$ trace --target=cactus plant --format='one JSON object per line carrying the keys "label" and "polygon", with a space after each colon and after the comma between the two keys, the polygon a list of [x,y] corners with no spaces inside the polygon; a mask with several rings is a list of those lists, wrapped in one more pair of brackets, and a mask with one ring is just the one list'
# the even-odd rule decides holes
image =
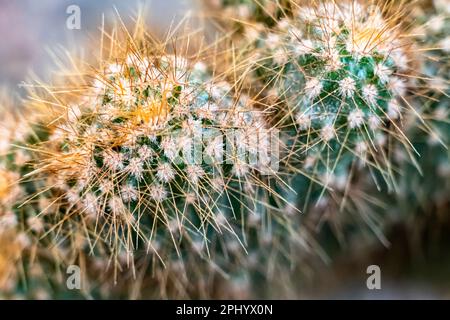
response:
{"label": "cactus plant", "polygon": [[[342,243],[365,236],[368,227],[384,245],[388,242],[383,232],[396,213],[411,208],[448,208],[448,158],[448,19],[436,16],[440,2],[413,21],[405,21],[405,7],[391,2],[319,1],[308,5],[302,1],[238,1],[214,2],[239,13],[229,21],[251,41],[238,41],[238,52],[225,48],[233,63],[217,65],[219,53],[168,50],[169,41],[161,43],[148,36],[140,18],[134,33],[124,29],[103,33],[100,59],[92,64],[69,57],[75,68],[63,67],[64,81],[32,85],[24,107],[37,117],[23,117],[2,110],[0,156],[0,297],[177,298],[273,298],[275,288],[290,294],[297,290],[298,270],[305,275],[315,274],[315,264],[334,248],[336,238]],[[74,293],[65,288],[60,271],[72,264],[80,265],[85,282],[82,292]],[[275,157],[274,144],[281,150],[281,163]],[[311,234],[319,233],[320,246]],[[334,229],[332,236],[322,222]],[[429,186],[424,193],[417,184]],[[410,29],[416,23],[423,29]],[[417,167],[427,173],[421,177]]]}
{"label": "cactus plant", "polygon": [[[402,177],[399,181],[399,191],[394,198],[386,201],[392,201],[399,209],[396,216],[390,217],[391,222],[420,220],[422,213],[444,215],[448,204],[449,183],[450,161],[448,149],[450,135],[449,118],[449,65],[448,54],[450,50],[448,46],[450,30],[450,14],[448,6],[440,1],[434,1],[431,6],[417,6],[411,14],[413,19],[414,33],[416,37],[418,52],[427,52],[418,58],[423,76],[417,80],[420,94],[414,101],[420,117],[411,117],[405,121],[407,135],[420,156],[414,164],[409,161],[398,151],[395,158],[403,172]],[[410,213],[417,213],[417,217]],[[403,216],[408,212],[408,217]]]}
{"label": "cactus plant", "polygon": [[36,145],[41,135],[35,126],[33,115],[25,116],[14,99],[9,97],[5,90],[0,95],[0,112],[1,116],[0,125],[1,136],[0,149],[0,272],[0,298],[16,299],[21,298],[46,299],[59,296],[57,292],[62,285],[62,280],[56,276],[61,263],[56,257],[59,253],[57,247],[50,247],[48,243],[40,243],[39,238],[43,234],[45,222],[39,214],[48,204],[45,193],[40,194],[34,201],[29,198],[39,189],[38,182],[23,177],[32,170],[30,163],[32,159],[32,152],[27,148],[31,145]]}
{"label": "cactus plant", "polygon": [[[379,173],[391,191],[395,189],[397,169],[391,160],[391,140],[397,141],[411,157],[414,152],[404,130],[401,120],[406,114],[415,113],[408,100],[414,88],[414,74],[410,55],[411,35],[403,29],[401,23],[402,10],[376,3],[365,4],[355,1],[333,2],[321,1],[311,5],[299,5],[293,10],[292,15],[261,31],[248,50],[241,55],[242,68],[254,71],[254,82],[251,86],[264,94],[266,103],[278,109],[280,116],[274,120],[275,125],[284,129],[291,138],[286,166],[301,177],[294,178],[298,196],[295,204],[306,211],[330,212],[328,218],[332,216],[339,220],[339,214],[333,212],[348,209],[358,212],[367,207],[364,203],[378,202],[369,195],[358,193],[354,184],[362,170],[374,177]],[[375,216],[362,219],[378,234],[380,227]],[[373,183],[380,185],[380,181],[375,178]]]}
{"label": "cactus plant", "polygon": [[[206,274],[219,274],[221,279],[236,279],[237,283],[249,281],[252,275],[264,279],[268,272],[263,263],[271,259],[273,265],[304,255],[293,251],[294,246],[313,254],[314,241],[293,216],[282,211],[291,205],[272,188],[272,180],[278,180],[275,154],[271,148],[278,143],[276,132],[266,122],[265,111],[254,107],[251,97],[240,92],[237,83],[230,84],[205,61],[200,63],[198,58],[168,53],[164,45],[143,34],[131,36],[125,32],[117,32],[109,50],[100,61],[98,68],[79,69],[66,79],[64,93],[49,85],[32,91],[27,105],[51,114],[42,125],[50,133],[47,139],[34,148],[35,168],[27,177],[43,181],[43,190],[51,194],[52,210],[43,209],[41,213],[47,223],[47,232],[52,242],[73,241],[71,248],[92,256],[93,260],[103,261],[105,268],[113,269],[113,278],[120,283],[119,274],[135,276],[141,272],[150,283],[159,283],[163,292],[173,285],[172,297],[205,296],[193,291],[197,283],[205,283]],[[189,275],[189,284],[167,271],[181,268]],[[283,209],[275,209],[274,203],[284,203]],[[163,281],[165,276],[175,281]]]}

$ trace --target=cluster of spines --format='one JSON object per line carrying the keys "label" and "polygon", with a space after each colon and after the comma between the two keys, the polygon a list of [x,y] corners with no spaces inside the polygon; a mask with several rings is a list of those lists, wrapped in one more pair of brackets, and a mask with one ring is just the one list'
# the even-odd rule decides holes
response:
{"label": "cluster of spines", "polygon": [[[297,193],[294,203],[311,217],[318,211],[323,218],[336,220],[339,229],[346,224],[344,211],[359,211],[372,205],[379,208],[379,202],[358,186],[362,177],[371,176],[373,184],[379,188],[384,182],[391,191],[395,189],[398,170],[391,158],[391,141],[399,141],[396,147],[412,158],[415,151],[406,135],[403,120],[408,114],[416,114],[409,100],[417,76],[412,70],[410,50],[412,39],[399,22],[404,11],[379,2],[367,4],[355,1],[348,1],[337,3],[330,1],[319,1],[312,4],[297,4],[291,1],[292,11],[277,20],[273,26],[264,28],[249,24],[245,28],[255,31],[248,49],[244,49],[241,56],[242,68],[253,71],[253,82],[250,87],[255,88],[269,106],[278,110],[280,115],[271,122],[286,133],[287,154],[283,157],[286,169],[291,172],[293,187]],[[368,215],[363,219],[376,234],[380,234],[379,218]],[[243,33],[245,38],[251,31]]]}
{"label": "cluster of spines", "polygon": [[[70,78],[66,83],[73,83],[73,90],[67,85],[63,93],[50,86],[35,86],[31,92],[30,105],[48,115],[40,123],[50,134],[38,144],[29,147],[36,157],[35,170],[26,176],[43,182],[43,188],[36,193],[35,198],[44,192],[51,195],[48,205],[39,212],[46,222],[45,235],[54,243],[64,243],[71,257],[87,254],[97,256],[102,265],[112,271],[115,281],[120,282],[119,273],[135,276],[143,271],[150,282],[160,282],[160,290],[166,290],[163,277],[173,277],[173,284],[179,283],[173,296],[187,297],[188,288],[202,282],[202,276],[208,273],[228,279],[234,276],[241,285],[256,273],[266,278],[267,270],[257,267],[270,259],[286,259],[293,246],[308,248],[316,245],[308,239],[307,233],[297,235],[296,219],[286,216],[280,209],[268,210],[272,203],[287,203],[275,190],[270,181],[278,177],[271,167],[270,148],[277,143],[266,122],[264,110],[256,109],[250,97],[240,92],[224,78],[214,73],[209,64],[178,54],[170,54],[153,40],[129,37],[130,47],[124,50],[117,39],[108,55],[115,59],[101,61],[102,68],[79,69],[70,74],[89,74],[78,82]],[[170,270],[180,265],[187,274],[192,274],[191,284],[187,285]],[[198,163],[192,152],[200,151],[202,157]],[[205,270],[195,278],[192,269]],[[275,173],[275,177],[264,175],[269,172]],[[247,269],[239,270],[245,264]]]}
{"label": "cluster of spines", "polygon": [[[44,231],[44,220],[39,216],[39,212],[46,206],[47,200],[43,194],[35,201],[27,202],[28,198],[38,190],[37,182],[23,178],[26,174],[32,171],[31,161],[33,156],[26,146],[39,138],[39,133],[33,126],[34,120],[32,115],[25,116],[23,110],[15,110],[17,105],[14,99],[2,93],[0,99],[0,105],[2,117],[0,124],[1,139],[0,162],[0,272],[0,299],[18,299],[22,298],[49,299],[54,293],[50,283],[57,284],[57,279],[44,274],[49,270],[54,270],[58,268],[58,262],[52,258],[57,253],[58,249],[54,248],[50,250],[47,244],[40,246],[38,239]],[[42,262],[41,257],[45,257]]]}
{"label": "cluster of spines", "polygon": [[450,51],[449,44],[450,22],[450,8],[439,1],[434,1],[432,6],[428,7],[415,6],[410,15],[412,16],[413,33],[416,39],[416,51],[420,53],[417,59],[422,77],[416,80],[420,94],[414,101],[419,116],[410,117],[406,122],[406,132],[415,148],[421,156],[413,164],[398,151],[395,155],[395,159],[399,164],[403,173],[399,185],[400,189],[393,199],[389,199],[385,201],[393,201],[402,211],[418,213],[425,209],[430,211],[439,210],[446,207],[447,199],[447,194],[449,190],[448,178],[450,174],[450,155],[448,150],[450,129],[449,122],[450,93],[449,80],[450,67],[448,56]]}

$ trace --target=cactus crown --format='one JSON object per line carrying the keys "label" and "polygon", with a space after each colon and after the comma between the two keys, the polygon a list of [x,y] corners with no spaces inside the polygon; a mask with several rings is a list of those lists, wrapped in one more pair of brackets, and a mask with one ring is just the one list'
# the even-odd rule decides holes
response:
{"label": "cactus crown", "polygon": [[[103,61],[105,67],[90,73],[89,80],[75,89],[66,97],[61,97],[64,114],[51,121],[57,124],[43,149],[35,174],[45,173],[60,206],[56,215],[61,224],[74,223],[89,235],[85,245],[93,247],[99,242],[104,243],[116,258],[125,251],[129,255],[142,248],[163,262],[189,253],[210,256],[209,246],[232,247],[245,247],[251,239],[245,235],[250,225],[260,224],[268,211],[258,209],[268,198],[277,196],[261,175],[261,170],[267,166],[269,142],[263,113],[253,108],[250,97],[238,94],[226,81],[219,80],[205,64],[176,55],[139,49],[120,54],[113,52],[116,59],[113,63]],[[56,212],[48,211],[44,215],[54,218]],[[142,40],[144,44],[135,47],[146,48],[147,41]],[[273,230],[268,224],[264,231]],[[50,148],[54,151],[50,154],[46,151]]]}
{"label": "cactus crown", "polygon": [[353,1],[338,3],[332,2],[322,2],[310,7],[301,7],[293,12],[293,17],[280,20],[277,26],[261,33],[257,42],[256,76],[264,82],[269,96],[278,97],[284,107],[281,111],[286,119],[292,122],[297,133],[297,141],[300,145],[304,169],[314,168],[326,181],[330,175],[341,174],[348,176],[348,166],[354,159],[358,159],[382,172],[388,182],[391,177],[388,161],[380,150],[388,135],[408,143],[397,123],[406,109],[403,105],[408,83],[404,76],[409,70],[407,45],[400,40],[401,29],[394,19],[386,20],[378,6],[363,5]]}

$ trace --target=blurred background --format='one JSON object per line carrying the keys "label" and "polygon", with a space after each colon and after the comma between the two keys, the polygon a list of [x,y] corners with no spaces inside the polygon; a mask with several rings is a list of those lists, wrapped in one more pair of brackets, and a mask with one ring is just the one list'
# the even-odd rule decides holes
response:
{"label": "blurred background", "polygon": [[[198,12],[199,2],[188,0],[158,0],[148,1],[130,0],[126,1],[114,0],[91,1],[87,0],[43,0],[39,1],[27,0],[0,0],[0,30],[2,30],[2,40],[0,44],[0,85],[12,87],[16,87],[26,76],[31,71],[44,78],[46,74],[45,70],[52,69],[52,60],[48,49],[54,50],[58,46],[66,48],[80,50],[86,39],[95,35],[102,23],[103,16],[106,21],[112,21],[117,15],[115,9],[120,13],[120,17],[126,22],[130,22],[140,6],[144,8],[148,23],[154,33],[162,35],[188,14]],[[71,30],[66,27],[66,21],[70,15],[66,11],[71,4],[79,6],[81,13],[81,25],[79,30]]]}
{"label": "blurred background", "polygon": [[[102,23],[103,14],[106,21],[116,15],[115,6],[125,21],[129,21],[140,5],[144,5],[149,25],[156,34],[162,35],[174,24],[188,13],[200,12],[200,4],[192,0],[160,0],[146,1],[130,0],[126,1],[114,0],[91,1],[87,0],[0,0],[0,29],[2,34],[0,44],[0,85],[8,87],[22,95],[26,93],[19,85],[32,71],[45,80],[54,63],[48,50],[59,46],[82,50],[84,41],[95,34]],[[450,236],[446,231],[449,225],[448,221],[436,223],[432,221],[424,221],[412,238],[411,233],[399,223],[386,233],[392,246],[386,247],[375,241],[372,247],[356,248],[350,247],[333,258],[334,262],[324,267],[307,281],[303,279],[294,285],[299,290],[293,296],[305,298],[413,298],[450,298]],[[380,266],[382,273],[382,290],[368,290],[366,284],[368,266],[374,264]],[[66,26],[66,21],[69,15],[66,10],[69,5],[78,5],[81,10],[81,30],[69,30]]]}

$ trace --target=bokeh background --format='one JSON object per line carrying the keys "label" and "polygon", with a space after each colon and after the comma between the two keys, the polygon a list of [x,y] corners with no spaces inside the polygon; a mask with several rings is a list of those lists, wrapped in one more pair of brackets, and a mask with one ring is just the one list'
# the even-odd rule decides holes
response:
{"label": "bokeh background", "polygon": [[[98,31],[103,15],[107,21],[116,15],[115,6],[125,21],[129,21],[140,5],[145,7],[148,24],[154,33],[162,35],[173,25],[188,13],[197,14],[201,9],[201,4],[195,1],[183,0],[161,0],[145,1],[129,0],[125,1],[113,0],[94,1],[90,0],[0,0],[0,85],[9,87],[11,91],[23,96],[26,92],[20,85],[32,71],[44,80],[52,69],[54,62],[49,51],[59,47],[73,48],[83,51],[83,43]],[[388,231],[387,237],[392,245],[384,248],[379,242],[368,248],[349,248],[339,255],[332,264],[325,266],[307,282],[303,281],[295,284],[298,289],[294,296],[308,298],[450,298],[450,235],[445,235],[448,225],[425,220],[413,239],[408,231],[400,223]],[[382,290],[368,290],[366,286],[366,267],[373,264],[379,265],[382,271]],[[81,30],[66,29],[67,7],[74,4],[81,8]],[[433,236],[440,233],[437,242]]]}
{"label": "bokeh background", "polygon": [[[52,68],[53,62],[49,51],[59,47],[72,49],[83,50],[83,44],[99,30],[104,15],[105,21],[112,21],[117,15],[115,8],[120,12],[120,18],[129,23],[139,8],[144,8],[148,24],[154,33],[162,36],[166,31],[188,14],[194,14],[199,11],[200,4],[196,1],[186,0],[157,0],[149,1],[129,0],[125,1],[117,0],[103,0],[99,1],[81,0],[43,0],[39,1],[27,0],[0,0],[0,28],[1,32],[0,51],[0,84],[12,87],[17,87],[31,71],[44,78],[48,75],[48,70]],[[69,16],[66,12],[69,5],[76,5],[80,7],[81,13],[81,30],[69,30],[66,26],[66,21]]]}

